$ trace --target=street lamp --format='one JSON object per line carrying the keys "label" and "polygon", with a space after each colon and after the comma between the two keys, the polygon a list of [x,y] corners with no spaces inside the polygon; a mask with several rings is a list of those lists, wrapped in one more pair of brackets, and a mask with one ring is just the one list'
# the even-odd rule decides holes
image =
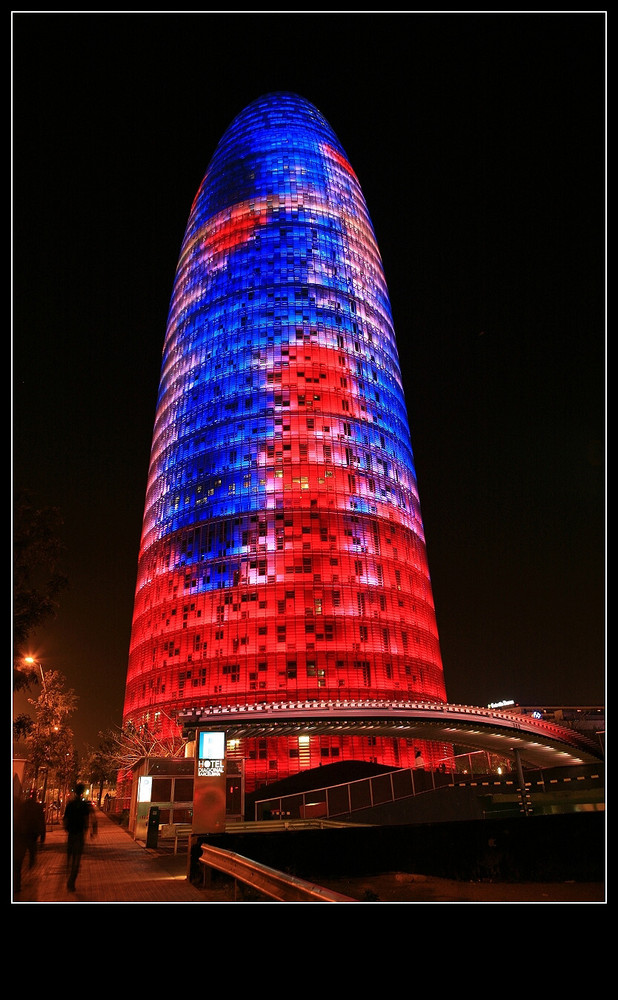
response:
{"label": "street lamp", "polygon": [[37,662],[34,658],[30,656],[25,656],[25,662],[31,665],[35,665],[39,667],[41,675],[43,688],[44,692],[47,693],[44,672],[41,664]]}
{"label": "street lamp", "polygon": [[[24,657],[24,661],[30,665],[38,666],[40,671],[44,696],[47,696],[47,688],[45,678],[45,676],[42,665],[31,656]],[[47,785],[49,773],[49,769],[47,765],[42,765],[35,771],[35,782],[38,778],[38,771],[43,769],[45,773],[43,789],[43,801],[45,804],[47,791]],[[53,726],[55,730],[59,727]]]}

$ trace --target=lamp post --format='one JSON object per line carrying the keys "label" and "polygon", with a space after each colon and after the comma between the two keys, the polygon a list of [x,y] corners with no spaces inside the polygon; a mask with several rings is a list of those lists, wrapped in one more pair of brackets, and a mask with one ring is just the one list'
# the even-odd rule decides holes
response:
{"label": "lamp post", "polygon": [[27,664],[38,666],[41,674],[42,683],[44,692],[47,693],[44,672],[41,664],[37,662],[34,658],[30,656],[26,656],[24,659]]}
{"label": "lamp post", "polygon": [[[41,674],[42,685],[44,694],[47,695],[47,688],[45,678],[45,676],[42,665],[31,656],[24,657],[24,661],[30,665],[38,666]],[[35,783],[38,784],[38,774],[41,769],[45,771],[43,790],[43,802],[45,806],[47,790],[48,775],[49,771],[48,765],[40,765],[36,770],[35,779]]]}

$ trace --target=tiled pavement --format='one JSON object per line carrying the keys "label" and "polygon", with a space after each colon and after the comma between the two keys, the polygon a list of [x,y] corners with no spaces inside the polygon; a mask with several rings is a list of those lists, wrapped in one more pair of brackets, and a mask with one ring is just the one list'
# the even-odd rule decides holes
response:
{"label": "tiled pavement", "polygon": [[21,892],[13,892],[12,902],[16,904],[44,903],[84,904],[135,903],[173,903],[234,902],[233,886],[227,885],[208,890],[197,889],[187,878],[187,849],[185,844],[175,856],[169,851],[153,851],[134,841],[130,835],[103,812],[97,809],[98,831],[96,837],[87,841],[74,893],[66,888],[66,836],[60,824],[48,829],[45,842],[39,851],[35,866],[29,870],[27,857],[23,864]]}

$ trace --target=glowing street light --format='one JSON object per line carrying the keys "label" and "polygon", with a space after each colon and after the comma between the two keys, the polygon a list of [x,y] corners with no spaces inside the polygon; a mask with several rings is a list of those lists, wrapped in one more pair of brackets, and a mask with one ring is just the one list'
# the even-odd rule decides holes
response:
{"label": "glowing street light", "polygon": [[41,675],[43,688],[44,692],[47,693],[44,672],[41,664],[32,657],[27,655],[24,659],[26,663],[31,665],[35,665],[39,667]]}

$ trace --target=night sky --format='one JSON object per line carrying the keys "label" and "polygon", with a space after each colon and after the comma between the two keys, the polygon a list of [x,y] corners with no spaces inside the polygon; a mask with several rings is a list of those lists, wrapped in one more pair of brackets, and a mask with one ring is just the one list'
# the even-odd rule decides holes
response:
{"label": "night sky", "polygon": [[46,668],[61,670],[81,700],[72,724],[79,741],[97,742],[97,733],[121,722],[140,534],[163,341],[175,270],[189,210],[217,143],[235,115],[259,95],[276,90],[296,91],[317,106],[335,130],[360,180],[381,249],[400,353],[449,701],[477,705],[509,698],[521,704],[604,704],[605,694],[605,13],[594,14],[292,14],[52,14],[13,14],[13,190],[12,466],[14,486],[32,489],[37,504],[62,508],[69,584],[57,618],[34,636],[30,650]]}

